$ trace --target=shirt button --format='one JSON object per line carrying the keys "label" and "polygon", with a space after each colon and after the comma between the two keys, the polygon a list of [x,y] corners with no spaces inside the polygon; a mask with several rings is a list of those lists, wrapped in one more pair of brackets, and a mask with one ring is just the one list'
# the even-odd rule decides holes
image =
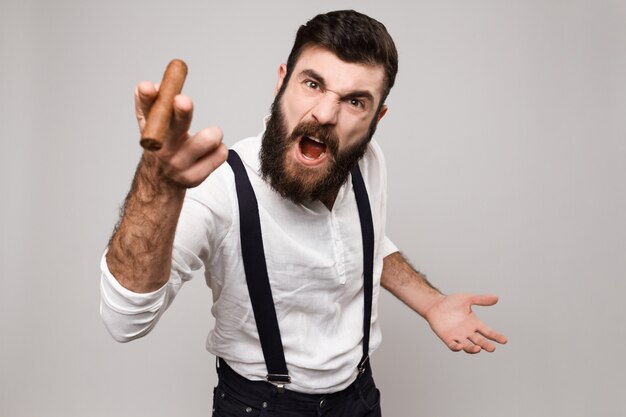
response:
{"label": "shirt button", "polygon": [[263,408],[267,408],[268,405],[267,402],[263,402],[262,405]]}
{"label": "shirt button", "polygon": [[251,413],[252,412],[252,408],[250,407],[248,407],[244,410],[248,413]]}
{"label": "shirt button", "polygon": [[326,399],[322,399],[319,404],[320,408],[324,408],[326,404]]}

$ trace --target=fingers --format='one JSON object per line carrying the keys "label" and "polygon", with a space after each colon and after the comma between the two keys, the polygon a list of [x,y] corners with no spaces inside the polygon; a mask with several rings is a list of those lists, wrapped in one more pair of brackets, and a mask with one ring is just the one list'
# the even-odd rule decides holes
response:
{"label": "fingers", "polygon": [[450,341],[452,342],[448,343],[448,348],[453,351],[456,352],[460,351],[463,349],[463,345],[460,343],[456,341]]}
{"label": "fingers", "polygon": [[172,164],[176,166],[181,170],[185,170],[198,161],[218,148],[222,142],[223,134],[220,128],[216,127],[210,127],[200,131],[193,136],[186,139],[172,158]]}
{"label": "fingers", "polygon": [[494,352],[496,348],[495,344],[490,341],[494,341],[503,344],[507,343],[507,338],[503,335],[485,326],[470,335],[465,339],[454,340],[447,344],[449,348],[454,351],[464,351],[471,354],[479,353],[482,349],[488,352]]}
{"label": "fingers", "polygon": [[227,160],[228,154],[228,149],[222,142],[214,151],[213,151],[200,159],[188,170],[187,174],[189,181],[190,187],[194,187],[200,184],[211,173]]}
{"label": "fingers", "polygon": [[471,340],[467,339],[461,342],[463,349],[466,353],[473,354],[479,353],[481,350],[480,346],[474,344]]}
{"label": "fingers", "polygon": [[158,88],[152,83],[147,81],[143,81],[136,86],[134,95],[135,97],[135,105],[136,117],[142,132],[149,113],[149,111],[157,96]]}
{"label": "fingers", "polygon": [[464,351],[472,354],[480,352],[482,350],[489,352],[493,352],[496,350],[496,346],[492,341],[502,344],[507,343],[507,338],[503,335],[485,326],[484,326],[474,332],[465,338],[454,339],[447,343],[448,347],[453,351]]}
{"label": "fingers", "polygon": [[193,113],[193,103],[190,97],[180,94],[174,97],[173,116],[170,125],[172,130],[171,135],[171,139],[177,139],[190,130]]}
{"label": "fingers", "polygon": [[501,344],[506,344],[508,340],[505,335],[494,330],[488,326],[483,324],[483,325],[478,328],[477,331],[479,333],[485,337],[489,339],[497,342]]}
{"label": "fingers", "polygon": [[[226,146],[222,144],[223,134],[219,128],[215,127],[204,129],[191,137],[188,132],[192,122],[194,106],[190,97],[179,93],[173,100],[173,111],[169,126],[165,134],[163,146],[159,151],[154,153],[163,174],[170,181],[180,186],[188,188],[197,186],[227,159],[228,153]],[[159,85],[147,81],[139,83],[135,89],[135,109],[140,131],[144,130],[151,109],[158,95]]]}
{"label": "fingers", "polygon": [[164,169],[167,176],[175,182],[188,188],[197,186],[212,172],[226,160],[228,152],[226,147],[222,143],[223,135],[221,129],[214,127],[204,129],[193,136],[186,138],[182,144],[171,157],[168,161],[163,162],[167,165]]}
{"label": "fingers", "polygon": [[457,352],[462,350],[468,353],[472,354],[480,352],[482,350],[489,352],[494,352],[496,349],[496,345],[492,341],[502,344],[506,344],[508,340],[503,334],[495,331],[487,326],[483,325],[473,333],[464,338],[459,334],[460,338],[448,341],[447,345],[450,350]]}
{"label": "fingers", "polygon": [[449,343],[448,346],[451,350],[457,352],[462,350],[470,354],[475,354],[481,352],[481,346],[474,344],[470,339],[465,339],[461,341],[456,340]]}
{"label": "fingers", "polygon": [[[507,338],[503,334],[498,332],[481,322],[477,327],[476,332],[488,339],[499,343],[503,344],[507,343]],[[498,302],[498,297],[495,295],[475,295],[471,297],[471,304],[475,305],[484,306],[492,306]],[[494,348],[495,351],[495,345]]]}
{"label": "fingers", "polygon": [[[170,123],[170,129],[167,135],[167,139],[171,142],[179,139],[190,130],[193,113],[193,103],[190,97],[185,95],[180,94],[174,97],[173,110],[173,116]],[[146,81],[139,83],[135,89],[135,105],[136,117],[141,131],[143,131],[151,109],[157,97],[159,85]]]}
{"label": "fingers", "polygon": [[476,334],[468,337],[469,341],[470,341],[475,345],[480,347],[480,348],[489,352],[493,352],[496,348],[495,345],[478,334]]}

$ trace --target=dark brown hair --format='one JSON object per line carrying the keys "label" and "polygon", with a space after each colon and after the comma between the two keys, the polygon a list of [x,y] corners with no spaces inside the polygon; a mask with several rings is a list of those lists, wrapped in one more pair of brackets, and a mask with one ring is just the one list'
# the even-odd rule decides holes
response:
{"label": "dark brown hair", "polygon": [[[373,65],[382,65],[385,72],[385,78],[380,106],[384,102],[394,84],[398,68],[398,55],[394,42],[383,24],[372,18],[353,10],[340,10],[318,15],[300,27],[297,32],[293,47],[288,57],[286,81],[290,78],[291,73],[302,51],[309,46],[320,46],[334,53],[337,57],[346,62]],[[283,88],[288,83],[284,82]]]}

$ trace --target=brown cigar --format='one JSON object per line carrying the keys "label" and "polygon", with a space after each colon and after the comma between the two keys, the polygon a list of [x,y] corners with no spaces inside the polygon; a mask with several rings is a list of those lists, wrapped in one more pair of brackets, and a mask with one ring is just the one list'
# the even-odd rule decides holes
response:
{"label": "brown cigar", "polygon": [[170,62],[167,67],[160,85],[157,97],[150,110],[142,135],[140,143],[143,148],[150,151],[157,151],[162,147],[166,131],[169,127],[173,112],[173,98],[181,92],[187,73],[187,66],[183,60],[175,59]]}

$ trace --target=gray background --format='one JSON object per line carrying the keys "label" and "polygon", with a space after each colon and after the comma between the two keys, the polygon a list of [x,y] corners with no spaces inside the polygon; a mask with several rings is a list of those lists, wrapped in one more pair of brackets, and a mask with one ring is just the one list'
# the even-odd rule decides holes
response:
{"label": "gray background", "polygon": [[0,168],[2,188],[0,250],[0,416],[208,416],[211,393],[215,380],[212,358],[203,348],[210,325],[210,294],[201,278],[188,284],[152,334],[129,344],[118,344],[110,338],[99,319],[99,262],[140,154],[132,100],[133,87],[142,79],[158,80],[170,58],[183,57],[191,67],[185,90],[196,103],[193,131],[215,123],[223,128],[227,144],[258,132],[271,101],[278,65],[285,60],[298,26],[318,12],[349,7],[368,13],[387,24],[400,52],[400,72],[377,136],[389,164],[389,236],[445,292],[494,292],[502,297],[499,305],[478,311],[483,319],[509,336],[510,343],[491,354],[468,355],[449,352],[421,319],[385,292],[380,303],[385,341],[373,360],[387,416],[624,416],[625,281],[626,215],[626,5],[624,1],[429,1],[400,2],[362,1],[277,2],[0,0]]}

